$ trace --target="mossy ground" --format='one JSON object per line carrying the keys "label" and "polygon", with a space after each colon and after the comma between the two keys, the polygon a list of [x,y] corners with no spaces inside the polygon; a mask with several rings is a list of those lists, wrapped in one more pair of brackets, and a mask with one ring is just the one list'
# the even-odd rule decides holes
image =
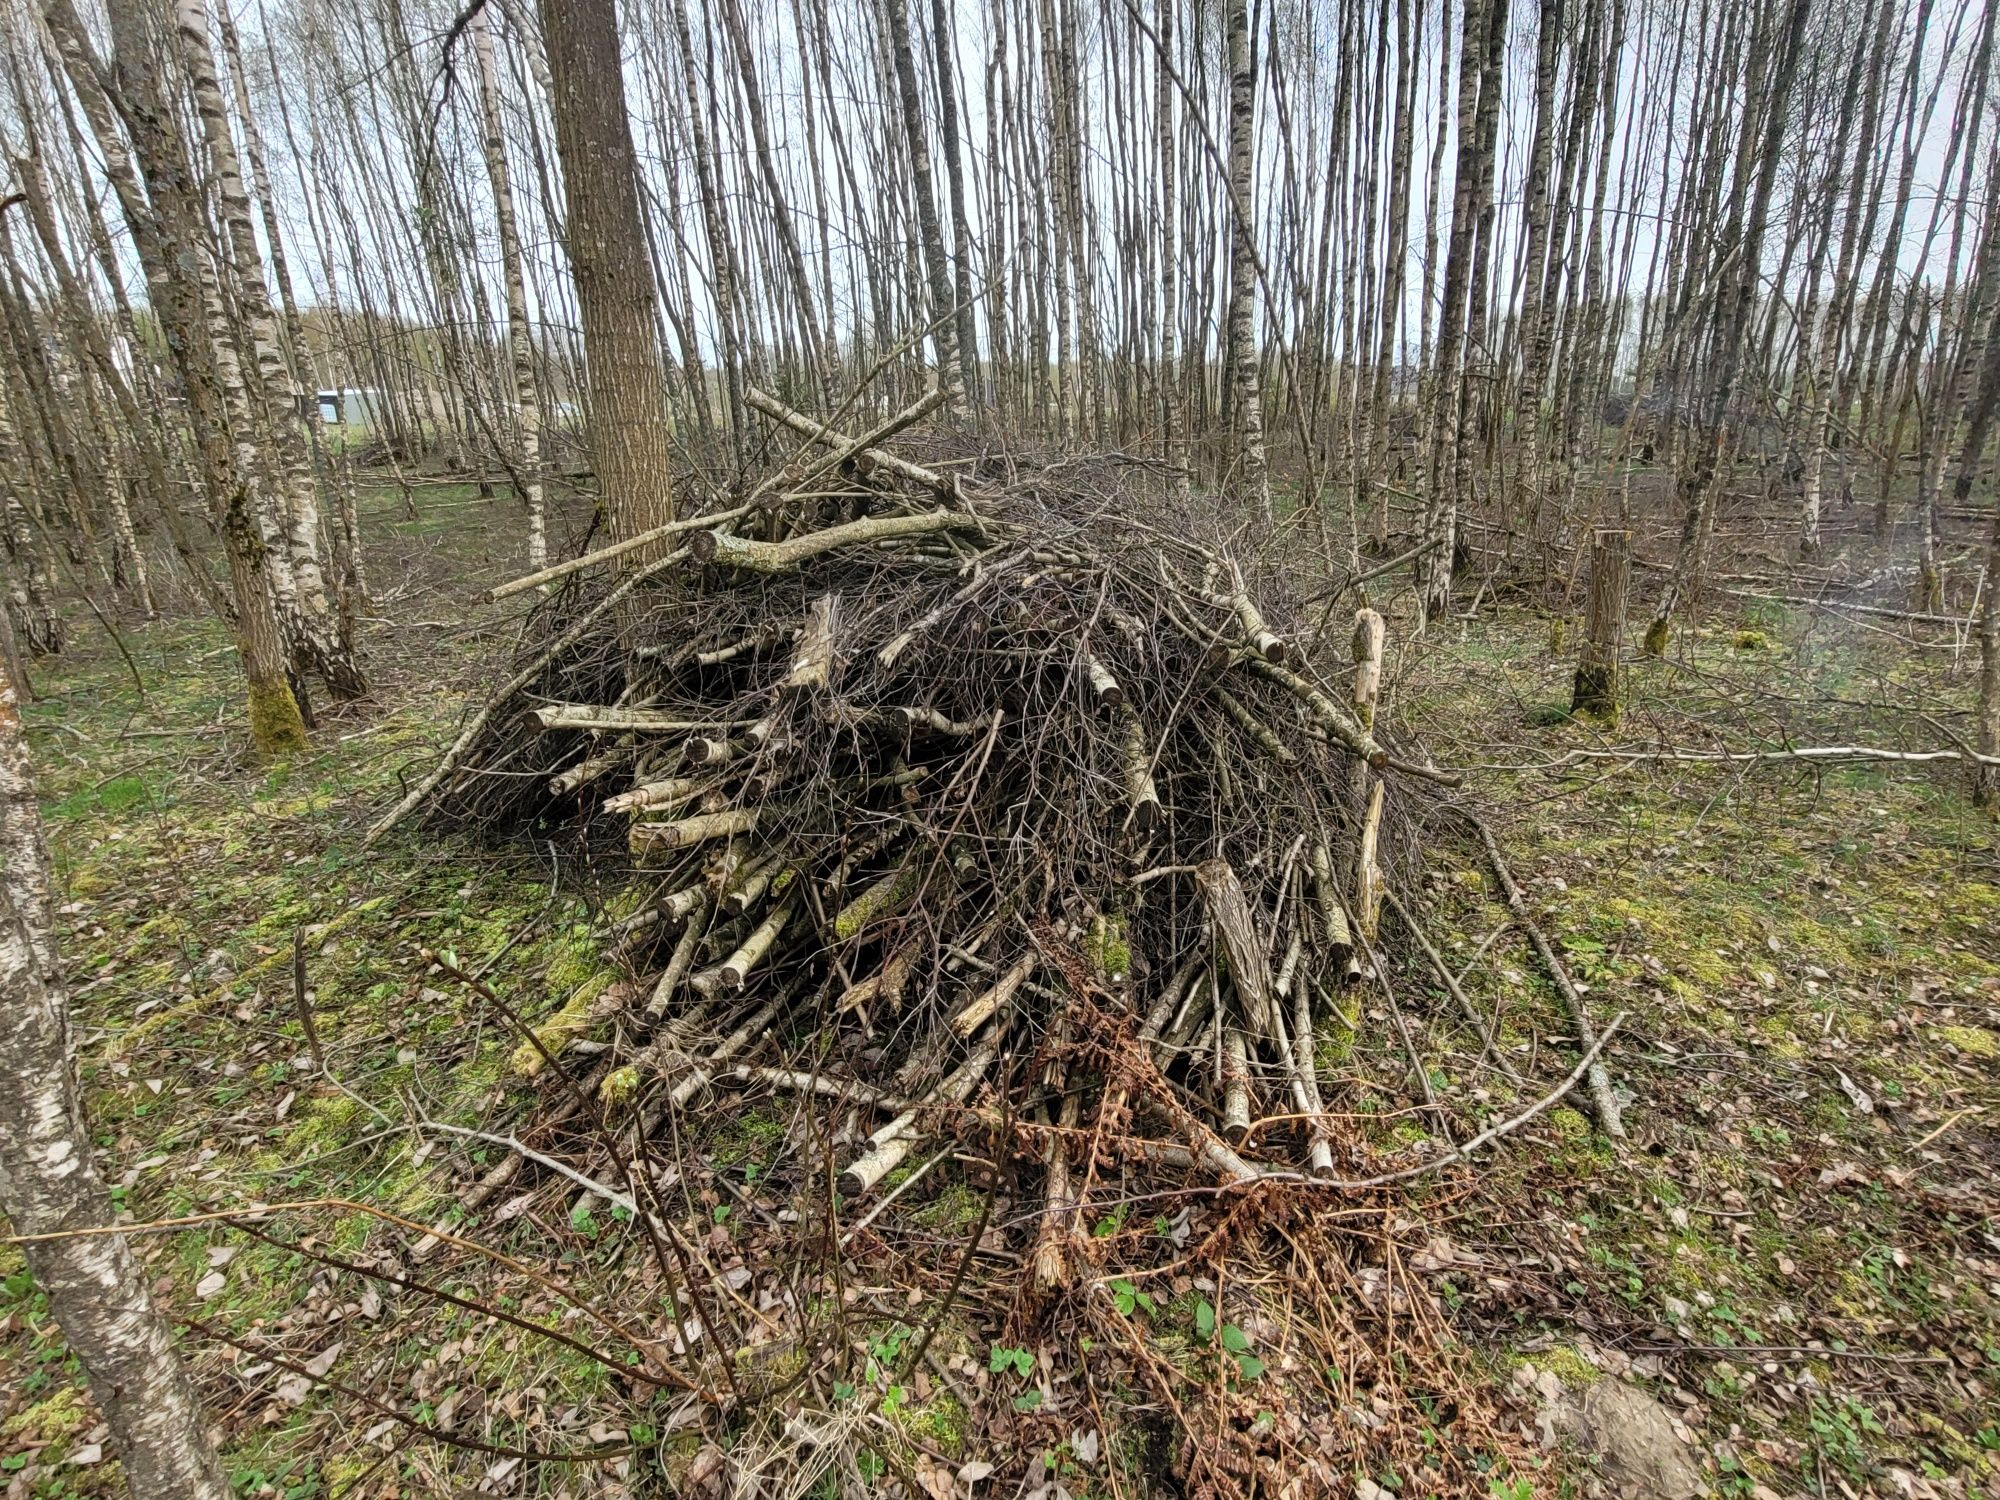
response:
{"label": "mossy ground", "polygon": [[[1541,1117],[1473,1176],[1420,1179],[1405,1200],[1416,1243],[1440,1234],[1481,1260],[1432,1277],[1441,1304],[1502,1382],[1520,1357],[1573,1376],[1633,1371],[1678,1403],[1722,1493],[1889,1492],[1898,1471],[1957,1495],[1995,1484],[2000,1346],[1990,1214],[2000,1156],[2000,876],[1992,823],[1970,808],[1952,768],[1719,767],[1584,761],[1475,777],[1523,882],[1603,1019],[1629,1015],[1609,1058],[1634,1138],[1616,1146],[1575,1100]],[[346,1199],[425,1224],[455,1221],[460,1171],[497,1159],[499,1147],[426,1137],[414,1116],[503,1134],[532,1119],[541,1088],[509,1065],[520,1040],[488,1006],[425,971],[420,950],[451,952],[535,1024],[601,981],[595,932],[630,899],[612,873],[414,835],[358,854],[365,819],[437,750],[510,636],[511,613],[471,603],[512,561],[512,505],[463,488],[420,490],[415,520],[392,489],[367,497],[376,575],[400,591],[367,638],[377,700],[323,713],[308,752],[274,763],[249,760],[234,654],[217,628],[180,619],[122,627],[146,688],[142,704],[119,657],[79,619],[72,654],[38,666],[28,721],[57,869],[86,1103],[121,1210],[141,1221],[248,1203]],[[304,1384],[228,1338],[308,1364],[416,1419],[497,1445],[569,1450],[629,1433],[635,1453],[593,1469],[531,1464],[502,1476],[515,1494],[669,1493],[701,1448],[670,1424],[674,1405],[571,1349],[439,1301],[317,1265],[296,1241],[356,1263],[400,1253],[415,1236],[335,1205],[272,1215],[274,1246],[221,1227],[139,1241],[169,1311],[202,1324],[187,1342],[242,1492],[292,1496],[446,1493],[481,1482],[496,1461],[418,1438],[385,1460],[378,1416],[353,1395]],[[987,1207],[985,1191],[946,1161],[898,1201],[895,1264],[804,1306],[805,1338],[749,1362],[807,1421],[840,1421],[876,1401],[866,1452],[879,1475],[982,1456],[1008,1289],[962,1300],[899,1395],[887,1387]],[[1779,606],[1724,608],[1626,672],[1623,733],[1638,739],[1935,743],[1910,706],[1945,715],[1969,701],[1963,663]],[[1512,610],[1432,633],[1393,682],[1385,714],[1448,762],[1528,768],[1607,744],[1608,727],[1566,713],[1573,660],[1551,652],[1548,618]],[[0,1251],[0,1478],[39,1498],[118,1493],[115,1463],[68,1464],[97,1425],[76,1368],[16,1256]],[[764,1273],[786,1204],[763,1184],[808,1138],[791,1099],[691,1112],[676,1144],[689,1221],[718,1265]],[[658,1284],[629,1222],[547,1185],[489,1206],[469,1233],[658,1330]],[[1363,1141],[1395,1161],[1434,1134],[1397,1104],[1391,1020],[1374,991],[1353,990],[1355,1029],[1322,1036],[1321,1063]],[[1572,1030],[1519,933],[1505,933],[1464,981],[1513,1064],[1545,1081],[1567,1070]],[[1401,997],[1434,1084],[1464,1135],[1525,1101],[1440,992],[1414,984]],[[1461,965],[1505,917],[1473,847],[1436,842],[1415,895],[1438,945]],[[556,1298],[474,1256],[452,1251],[401,1273],[575,1332]],[[339,1088],[304,1075],[290,954],[302,928],[316,1025]],[[1126,1494],[1166,1451],[1138,1421],[1108,1440]],[[1048,1463],[1074,1494],[1112,1493],[1056,1436]],[[1176,1302],[1148,1324],[1178,1359],[1194,1314]],[[1118,1213],[1098,1234],[1167,1237],[1169,1221]],[[1032,1222],[1033,1205],[1001,1203],[988,1234]],[[1107,924],[1104,966],[1130,961]]]}
{"label": "mossy ground", "polygon": [[[1602,1023],[1628,1016],[1610,1057],[1633,1142],[1616,1147],[1578,1107],[1553,1109],[1496,1160],[1478,1202],[1512,1230],[1480,1230],[1476,1214],[1453,1235],[1508,1260],[1532,1247],[1546,1268],[1486,1301],[1495,1339],[1531,1346],[1542,1369],[1585,1327],[1598,1368],[1644,1374],[1699,1434],[1718,1493],[1900,1493],[1982,1494],[2000,1477],[2000,1294],[1990,1216],[2000,1201],[2000,1073],[1992,1062],[2000,1004],[2000,867],[1995,824],[1968,802],[1961,768],[1664,765],[1589,758],[1555,768],[1490,775],[1480,789],[1520,877]],[[1720,604],[1661,661],[1638,657],[1629,670],[1626,734],[1678,743],[1940,745],[1971,700],[1973,662],[1778,603]],[[1438,641],[1401,713],[1436,744],[1481,744],[1467,759],[1529,768],[1612,743],[1587,722],[1535,713],[1567,688],[1571,665],[1505,617],[1475,622]],[[1465,983],[1518,1062],[1551,1047],[1573,1056],[1572,1028],[1519,933],[1507,933]],[[1475,850],[1428,849],[1431,917],[1459,962],[1504,919]],[[1519,1093],[1490,1070],[1445,1066],[1452,1090],[1486,1089],[1503,1114]],[[1429,1030],[1468,1065],[1481,1048],[1440,1004]]]}

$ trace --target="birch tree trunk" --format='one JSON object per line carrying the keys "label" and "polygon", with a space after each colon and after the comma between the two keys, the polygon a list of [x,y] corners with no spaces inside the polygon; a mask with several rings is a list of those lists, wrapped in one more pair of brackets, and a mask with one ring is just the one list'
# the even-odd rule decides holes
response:
{"label": "birch tree trunk", "polygon": [[111,1223],[111,1203],[96,1170],[75,1086],[67,1003],[55,946],[50,871],[19,713],[18,690],[0,656],[0,1207],[19,1236],[70,1235],[23,1245],[28,1267],[87,1374],[97,1406],[111,1431],[133,1500],[229,1500],[230,1489],[202,1423],[200,1408],[167,1324],[153,1308],[145,1274],[123,1235],[77,1233]]}
{"label": "birch tree trunk", "polygon": [[337,698],[354,698],[367,693],[367,683],[349,643],[340,637],[327,592],[318,544],[319,520],[315,478],[301,423],[297,391],[283,356],[284,345],[264,275],[241,168],[217,72],[205,0],[173,0],[183,59],[204,138],[227,243],[227,304],[233,303],[245,322],[256,363],[256,393],[263,401],[266,429],[275,448],[269,461],[277,486],[272,498],[278,535],[294,586],[289,603],[296,612],[284,622],[296,649]]}
{"label": "birch tree trunk", "polygon": [[541,411],[521,249],[505,142],[490,9],[482,7],[474,20],[474,40],[483,128],[482,139],[486,167],[493,195],[496,225],[501,251],[522,483],[528,523],[527,562],[531,572],[547,562],[546,525],[541,457]]}
{"label": "birch tree trunk", "polygon": [[[109,69],[94,55],[69,0],[46,0],[46,14],[64,69],[92,128],[146,277],[151,302],[184,389],[203,485],[224,542],[236,606],[233,624],[247,688],[249,729],[258,753],[278,754],[306,747],[304,723],[286,671],[284,642],[274,613],[267,553],[256,519],[251,474],[239,468],[221,376],[223,350],[214,345],[196,269],[205,238],[191,164],[176,119],[158,90],[159,59],[137,0],[113,0],[106,6],[115,53]],[[132,138],[129,153],[111,112],[114,99]]]}
{"label": "birch tree trunk", "polygon": [[[541,0],[540,9],[547,49],[555,130],[567,209],[567,243],[580,306],[591,417],[591,441],[602,498],[614,537],[623,540],[671,522],[673,515],[663,360],[656,334],[656,290],[640,213],[637,163],[626,107],[614,0]],[[641,567],[668,544],[655,544],[627,556],[626,566]]]}
{"label": "birch tree trunk", "polygon": [[1227,0],[1226,20],[1229,78],[1228,111],[1228,190],[1230,202],[1228,335],[1232,357],[1232,407],[1239,434],[1242,479],[1267,523],[1274,519],[1265,446],[1256,331],[1257,269],[1255,203],[1252,171],[1255,116],[1254,81],[1247,0]]}
{"label": "birch tree trunk", "polygon": [[942,237],[922,99],[918,83],[905,0],[881,0],[910,160],[910,189],[915,198],[929,298],[927,320],[932,326],[940,383],[950,395],[950,411],[961,411],[968,391],[961,375],[961,358],[951,272]]}

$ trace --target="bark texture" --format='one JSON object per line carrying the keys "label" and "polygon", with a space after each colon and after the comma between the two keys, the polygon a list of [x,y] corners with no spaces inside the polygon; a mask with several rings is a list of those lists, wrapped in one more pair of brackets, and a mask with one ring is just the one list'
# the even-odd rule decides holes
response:
{"label": "bark texture", "polygon": [[[96,1171],[74,1084],[66,999],[56,954],[50,872],[13,683],[0,674],[0,1205],[18,1235],[34,1236],[84,1230],[111,1222],[111,1202]],[[123,1235],[81,1235],[24,1245],[26,1260],[66,1338],[85,1367],[96,1402],[113,1435],[133,1500],[229,1500],[229,1487],[202,1424],[199,1406],[167,1325],[152,1305],[144,1273]]]}

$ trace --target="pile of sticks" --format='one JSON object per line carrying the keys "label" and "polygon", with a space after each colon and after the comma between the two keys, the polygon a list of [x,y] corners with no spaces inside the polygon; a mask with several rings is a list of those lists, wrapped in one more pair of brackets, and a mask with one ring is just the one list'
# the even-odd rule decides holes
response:
{"label": "pile of sticks", "polygon": [[[1277,1172],[1335,1174],[1355,1164],[1327,1124],[1325,1059],[1349,1046],[1386,888],[1385,793],[1453,778],[1384,744],[1374,721],[1385,644],[1382,618],[1364,607],[1339,648],[1314,648],[1278,569],[1254,570],[1235,555],[1212,513],[1176,512],[1172,483],[1142,466],[1111,461],[924,466],[822,426],[761,395],[754,405],[814,445],[743,503],[551,568],[503,589],[549,587],[540,640],[443,761],[375,831],[421,805],[434,817],[617,828],[647,899],[605,939],[630,980],[550,1046],[594,1053],[592,1082],[636,1145],[704,1088],[746,1079],[844,1098],[855,1120],[837,1181],[848,1200],[869,1195],[926,1140],[970,1116],[1042,1124],[1052,1200],[1063,1190],[1080,1127],[1113,1115],[1119,1151],[1235,1183]],[[1117,1031],[1118,1073],[1081,1065],[1085,1013]]]}

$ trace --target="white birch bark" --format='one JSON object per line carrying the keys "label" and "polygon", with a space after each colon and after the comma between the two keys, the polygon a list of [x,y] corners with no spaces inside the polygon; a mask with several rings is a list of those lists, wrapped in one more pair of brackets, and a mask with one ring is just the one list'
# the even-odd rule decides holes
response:
{"label": "white birch bark", "polygon": [[[110,1202],[94,1165],[74,1083],[66,999],[57,960],[48,858],[34,795],[15,686],[0,662],[0,1208],[23,1237],[87,1230],[110,1222]],[[153,1307],[144,1273],[123,1235],[78,1235],[26,1243],[24,1256],[71,1348],[84,1366],[135,1500],[228,1500],[229,1488],[203,1426],[199,1406],[167,1325]]]}

